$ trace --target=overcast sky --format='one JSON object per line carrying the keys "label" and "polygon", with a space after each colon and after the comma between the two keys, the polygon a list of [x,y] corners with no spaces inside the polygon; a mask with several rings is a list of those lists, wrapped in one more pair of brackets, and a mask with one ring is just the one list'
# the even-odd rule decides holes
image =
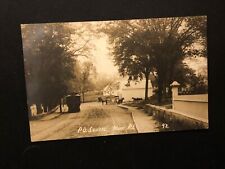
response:
{"label": "overcast sky", "polygon": [[[113,58],[113,57],[110,53],[109,49],[110,45],[109,45],[107,40],[107,36],[102,34],[102,35],[95,38],[94,37],[93,43],[95,44],[95,48],[91,51],[93,56],[93,62],[95,65],[98,73],[100,74],[104,74],[110,76],[119,76],[118,69],[118,67],[114,65]],[[201,74],[201,73],[205,74],[207,71],[207,58],[205,57],[199,57],[193,58],[195,57],[191,58],[193,57],[185,59],[185,61],[189,66],[191,68],[195,70],[197,74]],[[94,27],[96,22],[92,22],[93,25]]]}
{"label": "overcast sky", "polygon": [[[92,40],[91,40],[95,47],[92,48],[91,53],[92,57],[89,58],[93,63],[95,66],[98,73],[98,74],[108,76],[119,76],[118,69],[118,67],[114,65],[113,58],[110,53],[109,48],[110,47],[107,40],[107,36],[103,34],[99,34],[91,37]],[[186,63],[193,69],[197,71],[197,73],[207,70],[207,58],[202,58],[204,57],[198,58],[191,58],[185,59]],[[98,27],[100,22],[96,21],[91,21],[93,22],[71,22],[70,24],[76,28],[76,26],[80,26],[81,29],[88,25],[90,26],[88,27],[94,30]],[[85,38],[83,39],[88,39],[90,35],[91,34],[84,34]],[[83,59],[81,57],[80,61],[82,62]]]}
{"label": "overcast sky", "polygon": [[107,38],[105,36],[101,36],[103,37],[97,38],[94,41],[96,47],[93,51],[92,49],[92,53],[95,65],[96,65],[97,72],[101,74],[116,75],[118,75],[118,69],[115,65],[114,67],[113,59],[108,48],[109,47],[107,42]]}
{"label": "overcast sky", "polygon": [[[96,38],[96,40],[94,40],[94,42],[96,46],[96,48],[92,50],[92,53],[94,62],[93,62],[95,65],[98,73],[101,74],[106,74],[110,76],[115,75],[119,75],[118,71],[118,67],[114,66],[113,58],[112,57],[108,48],[109,46],[108,42],[107,41],[107,37],[103,36],[100,38]],[[189,66],[190,68],[195,69],[198,75],[200,73],[207,69],[207,58],[203,57],[198,57],[194,58],[189,58],[185,59],[185,61]],[[206,70],[205,72],[207,72]]]}

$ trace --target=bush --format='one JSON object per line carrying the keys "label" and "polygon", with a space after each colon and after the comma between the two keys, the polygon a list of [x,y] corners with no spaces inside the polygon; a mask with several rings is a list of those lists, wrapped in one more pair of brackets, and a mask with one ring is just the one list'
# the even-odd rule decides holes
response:
{"label": "bush", "polygon": [[164,97],[162,98],[162,102],[160,103],[158,102],[158,98],[157,94],[153,94],[150,98],[149,96],[147,103],[155,105],[165,105],[172,104],[172,100],[171,97]]}

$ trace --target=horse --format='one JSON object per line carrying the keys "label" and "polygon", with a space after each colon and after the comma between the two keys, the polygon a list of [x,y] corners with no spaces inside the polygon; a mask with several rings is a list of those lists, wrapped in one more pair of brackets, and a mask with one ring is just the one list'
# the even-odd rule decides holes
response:
{"label": "horse", "polygon": [[123,102],[124,98],[120,98],[119,100],[118,98],[117,104],[119,104]]}
{"label": "horse", "polygon": [[102,106],[104,102],[105,102],[107,106],[107,98],[105,97],[98,97],[98,101],[103,103],[102,104]]}
{"label": "horse", "polygon": [[137,102],[143,100],[142,98],[135,97],[137,98],[133,97],[132,96],[133,102]]}

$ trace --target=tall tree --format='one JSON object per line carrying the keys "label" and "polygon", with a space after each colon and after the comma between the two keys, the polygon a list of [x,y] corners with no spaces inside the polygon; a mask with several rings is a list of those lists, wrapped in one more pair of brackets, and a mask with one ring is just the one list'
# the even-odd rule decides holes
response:
{"label": "tall tree", "polygon": [[64,95],[68,93],[68,81],[75,78],[74,75],[74,71],[75,61],[77,57],[85,53],[87,50],[85,49],[88,42],[84,40],[78,43],[80,35],[78,30],[73,28],[70,24],[61,24],[57,23],[55,24],[31,24],[21,26],[22,29],[23,47],[24,55],[26,80],[27,84],[27,95],[29,104],[36,104],[38,108],[42,104],[44,107],[45,111],[47,111],[47,107],[50,109],[59,104],[61,99]]}
{"label": "tall tree", "polygon": [[145,99],[147,99],[148,80],[150,72],[157,75],[158,93],[158,101],[161,102],[162,96],[166,94],[166,89],[172,81],[176,73],[174,72],[176,65],[180,63],[185,57],[194,55],[199,56],[202,50],[195,47],[205,43],[205,33],[206,17],[184,17],[176,18],[163,18],[123,21],[113,21],[106,24],[105,28],[101,29],[110,37],[110,42],[113,46],[112,48],[115,61],[115,64],[119,66],[119,71],[122,75],[127,74],[133,79],[146,77],[146,84]]}
{"label": "tall tree", "polygon": [[82,98],[84,103],[85,101],[85,92],[89,91],[90,90],[94,87],[93,84],[91,77],[95,76],[96,74],[96,70],[94,66],[91,61],[87,61],[83,63],[81,67],[80,80],[80,91],[82,94]]}
{"label": "tall tree", "polygon": [[[205,52],[201,52],[206,48],[205,43],[205,32],[201,25],[206,25],[206,17],[186,17],[182,18],[172,18],[153,20],[153,32],[158,35],[159,41],[150,45],[153,50],[154,59],[154,66],[156,69],[158,76],[158,92],[159,97],[158,98],[161,103],[162,96],[166,94],[166,88],[170,88],[170,85],[174,79],[174,77],[176,74],[176,65],[182,65],[182,62],[185,57],[194,56],[201,56]],[[203,46],[205,48],[199,48],[199,46]]]}
{"label": "tall tree", "polygon": [[153,57],[147,51],[152,49],[146,47],[142,45],[142,43],[146,43],[145,39],[142,38],[143,34],[142,33],[138,28],[139,27],[138,22],[139,21],[119,21],[117,22],[110,22],[103,30],[109,37],[110,42],[113,46],[113,53],[115,64],[118,65],[120,74],[123,76],[128,75],[129,77],[128,81],[129,80],[135,80],[140,79],[141,81],[144,77],[146,81],[145,94],[145,100],[149,99],[148,98],[148,89],[149,75],[152,69],[151,65],[152,63],[151,57]]}
{"label": "tall tree", "polygon": [[192,69],[187,65],[184,63],[177,66],[176,67],[176,72],[177,72],[174,77],[175,80],[181,82],[180,85],[189,91],[189,92],[199,94],[206,93],[208,88],[208,85],[207,80],[205,76],[201,74],[196,74],[196,71]]}

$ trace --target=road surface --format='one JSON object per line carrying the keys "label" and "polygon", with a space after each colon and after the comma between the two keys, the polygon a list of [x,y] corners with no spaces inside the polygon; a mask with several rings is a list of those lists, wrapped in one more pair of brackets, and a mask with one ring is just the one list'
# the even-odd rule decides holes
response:
{"label": "road surface", "polygon": [[59,111],[46,115],[41,118],[34,120],[30,120],[31,140],[34,141],[40,141],[51,140],[66,139],[86,137],[102,136],[111,135],[129,134],[134,133],[138,133],[137,129],[132,116],[132,112],[121,108],[116,105],[104,105],[97,103],[81,103],[81,111],[78,113],[59,113]]}

